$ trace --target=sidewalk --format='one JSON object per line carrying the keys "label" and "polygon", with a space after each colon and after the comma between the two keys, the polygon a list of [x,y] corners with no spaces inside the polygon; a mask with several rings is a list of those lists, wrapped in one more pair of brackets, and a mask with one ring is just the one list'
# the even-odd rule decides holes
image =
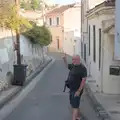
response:
{"label": "sidewalk", "polygon": [[[86,89],[89,97],[90,97],[92,105],[93,103],[94,108],[96,111],[99,117],[103,120],[120,120],[120,95],[110,95],[97,92],[97,89],[94,82],[90,82],[88,79],[88,81],[86,85]],[[89,79],[91,78],[87,78]]]}
{"label": "sidewalk", "polygon": [[30,83],[33,79],[34,78],[49,64],[52,60],[52,58],[49,59],[42,65],[37,69],[36,68],[36,72],[35,70],[31,75],[27,77],[25,83],[24,82],[24,86],[20,87],[22,86],[12,86],[12,85],[7,89],[4,91],[0,92],[0,109],[13,98],[23,89]]}

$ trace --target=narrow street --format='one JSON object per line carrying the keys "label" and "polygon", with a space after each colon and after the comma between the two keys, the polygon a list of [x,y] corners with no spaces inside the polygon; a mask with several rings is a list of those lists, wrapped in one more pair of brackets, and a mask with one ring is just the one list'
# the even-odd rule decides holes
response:
{"label": "narrow street", "polygon": [[[65,94],[62,92],[64,87],[64,82],[66,79],[68,71],[67,71],[61,58],[60,55],[56,54],[55,56],[56,60],[55,62],[47,71],[42,77],[37,84],[33,90],[29,93],[24,98],[19,104],[19,105],[12,110],[12,112],[3,120],[71,120],[71,111],[69,103],[68,89]],[[81,101],[81,112],[84,117],[84,120],[98,120],[98,118],[96,116],[96,114],[93,109],[85,92],[84,94]],[[4,113],[6,112],[5,110]]]}

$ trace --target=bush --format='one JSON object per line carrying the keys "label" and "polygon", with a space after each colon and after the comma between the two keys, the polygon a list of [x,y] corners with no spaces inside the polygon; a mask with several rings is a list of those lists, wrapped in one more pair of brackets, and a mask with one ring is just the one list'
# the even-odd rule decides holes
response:
{"label": "bush", "polygon": [[23,33],[23,35],[29,39],[33,44],[40,44],[40,46],[43,46],[41,47],[49,45],[51,43],[52,39],[51,34],[47,27],[43,26],[39,26],[33,25],[33,28]]}

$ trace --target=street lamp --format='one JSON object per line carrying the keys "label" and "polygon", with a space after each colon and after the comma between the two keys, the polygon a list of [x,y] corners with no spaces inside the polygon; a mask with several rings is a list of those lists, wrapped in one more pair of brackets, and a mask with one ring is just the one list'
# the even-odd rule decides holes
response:
{"label": "street lamp", "polygon": [[45,25],[45,14],[44,16],[45,12],[45,4],[44,0],[41,0],[40,3],[40,4],[42,8],[42,13],[43,25]]}

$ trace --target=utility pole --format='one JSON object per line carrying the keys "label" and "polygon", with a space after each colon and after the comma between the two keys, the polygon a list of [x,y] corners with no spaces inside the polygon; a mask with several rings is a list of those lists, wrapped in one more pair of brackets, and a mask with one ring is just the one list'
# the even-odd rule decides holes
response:
{"label": "utility pole", "polygon": [[[17,50],[16,48],[17,56],[17,64],[20,65],[21,64],[21,60],[20,47],[20,32],[18,27],[16,30],[16,40]],[[19,16],[19,12],[20,2],[19,0],[15,0],[15,4],[17,8],[17,12],[16,10],[18,16]]]}
{"label": "utility pole", "polygon": [[40,1],[42,2],[42,13],[43,21],[43,25],[45,25],[45,4],[44,0]]}
{"label": "utility pole", "polygon": [[[12,83],[14,85],[18,85],[23,86],[26,79],[26,69],[27,65],[22,65],[21,62],[20,45],[20,29],[18,25],[18,29],[17,27],[15,31],[16,31],[16,47],[17,61],[17,65],[14,65],[14,79]],[[19,17],[20,2],[19,1],[21,0],[15,0],[14,3],[15,1],[16,11],[16,18],[18,16]]]}

